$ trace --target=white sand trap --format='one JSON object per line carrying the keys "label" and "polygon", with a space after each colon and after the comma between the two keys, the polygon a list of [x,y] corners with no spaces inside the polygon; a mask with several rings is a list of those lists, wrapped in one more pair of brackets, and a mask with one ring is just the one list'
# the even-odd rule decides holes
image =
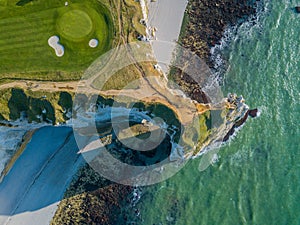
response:
{"label": "white sand trap", "polygon": [[99,42],[98,41],[97,39],[91,39],[89,42],[89,46],[92,48],[96,48],[97,47]]}
{"label": "white sand trap", "polygon": [[49,46],[53,48],[54,49],[56,54],[58,57],[62,57],[64,54],[64,46],[59,43],[59,37],[57,36],[53,36],[49,38],[48,41]]}

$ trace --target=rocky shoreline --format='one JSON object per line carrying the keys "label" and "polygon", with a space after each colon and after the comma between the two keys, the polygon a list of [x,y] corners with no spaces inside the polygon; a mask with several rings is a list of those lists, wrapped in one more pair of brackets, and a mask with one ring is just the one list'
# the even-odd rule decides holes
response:
{"label": "rocky shoreline", "polygon": [[[189,0],[184,20],[182,27],[182,31],[179,40],[180,45],[190,50],[203,59],[211,70],[215,70],[215,63],[212,57],[211,49],[220,44],[225,32],[229,27],[238,26],[247,20],[251,16],[256,16],[258,4],[262,0],[243,0],[239,1],[235,0]],[[210,102],[209,98],[198,84],[182,71],[175,69],[172,72],[171,76],[179,86],[181,86],[192,99],[202,103],[208,103]],[[242,118],[237,121],[223,138],[224,142],[228,140],[230,136],[232,136],[237,127],[239,127],[246,122],[248,116],[255,117],[257,116],[257,109],[248,109],[242,116]],[[226,63],[227,59],[222,59]],[[224,65],[226,70],[227,65]],[[227,102],[230,102],[229,97]]]}
{"label": "rocky shoreline", "polygon": [[194,52],[201,58],[205,60],[210,67],[213,67],[213,63],[211,57],[210,49],[220,43],[226,29],[231,26],[238,25],[246,21],[251,15],[255,15],[257,4],[259,0],[204,0],[199,1],[197,0],[190,0],[187,7],[185,22],[183,25],[183,31],[180,38],[180,44]]}
{"label": "rocky shoreline", "polygon": [[[247,0],[240,1],[228,0],[219,0],[205,1],[190,0],[186,12],[186,16],[188,16],[188,22],[184,25],[180,40],[180,44],[194,52],[212,68],[213,64],[210,53],[210,49],[221,41],[225,30],[229,26],[239,23],[255,13],[255,3]],[[86,193],[80,194],[75,190],[70,190],[75,187],[82,187],[78,183],[82,177],[87,177],[81,174],[74,181],[69,190],[69,195],[60,205],[51,224],[60,224],[58,223],[70,224],[78,220],[84,223],[95,224],[120,224],[120,219],[126,223],[126,217],[122,212],[121,208],[126,208],[125,204],[130,205],[130,199],[133,189],[129,187],[118,184],[111,184],[107,181],[101,181],[100,184],[88,184],[89,188],[93,187],[94,190],[90,190]],[[241,108],[242,112],[235,112],[241,116],[234,124],[233,120],[230,126],[220,129],[220,132],[210,141],[227,141],[237,127],[241,126],[245,122],[249,115],[254,118],[257,114],[257,110],[249,110],[241,100]],[[184,77],[178,77],[182,82],[176,82],[187,87],[185,90],[192,90],[189,94],[194,99],[200,102],[207,103],[209,100],[197,85]],[[95,173],[91,168],[86,167],[83,173]],[[82,207],[72,207],[74,202],[79,202]],[[136,210],[132,209],[131,213],[136,214]],[[236,95],[231,99],[237,99]],[[230,104],[230,97],[228,101]]]}
{"label": "rocky shoreline", "polygon": [[[215,63],[212,58],[211,49],[220,44],[226,30],[227,29],[232,26],[238,25],[246,21],[251,16],[255,16],[256,10],[259,0],[243,0],[239,1],[235,0],[190,0],[187,7],[181,33],[179,40],[179,44],[185,48],[193,52],[203,60],[205,61],[209,68],[213,70]],[[209,101],[207,97],[202,91],[200,86],[186,74],[182,73],[182,71],[174,70],[171,76],[190,96],[194,100],[205,103]]]}
{"label": "rocky shoreline", "polygon": [[[255,13],[255,8],[256,4],[251,1],[245,0],[241,1],[227,0],[219,0],[205,1],[190,0],[186,13],[188,20],[184,26],[180,41],[183,46],[194,52],[212,68],[213,64],[210,53],[210,49],[214,46],[220,43],[226,28],[239,23]],[[71,194],[74,197],[67,198],[63,201],[58,210],[52,224],[57,224],[60,222],[71,224],[70,218],[74,217],[74,212],[77,216],[74,219],[84,220],[84,223],[89,222],[89,224],[119,224],[121,218],[123,223],[126,222],[126,216],[121,214],[121,208],[130,203],[129,199],[133,189],[119,184],[108,184],[105,180],[106,187],[99,187],[99,189],[81,195]],[[241,99],[239,103],[243,105],[240,108],[243,112],[235,112],[241,116],[235,123],[232,121],[231,125],[222,130],[212,141],[227,141],[237,128],[243,124],[247,120],[248,116],[255,117],[257,114],[257,109],[249,110]],[[183,82],[178,82],[179,84],[189,87],[184,89],[192,90],[189,94],[194,99],[200,102],[209,102],[209,100],[197,85],[184,77],[179,77]],[[79,206],[74,208],[68,203],[78,201],[83,205],[86,212],[80,212]],[[231,98],[227,97],[230,104],[230,99],[238,99],[237,95]],[[66,213],[64,217],[62,212],[69,212],[73,214]],[[130,212],[136,214],[137,209]],[[106,204],[100,204],[104,200]],[[93,200],[94,204],[88,203]],[[91,169],[86,168],[91,173]],[[80,180],[80,176],[76,181]],[[224,130],[227,131],[224,135]]]}

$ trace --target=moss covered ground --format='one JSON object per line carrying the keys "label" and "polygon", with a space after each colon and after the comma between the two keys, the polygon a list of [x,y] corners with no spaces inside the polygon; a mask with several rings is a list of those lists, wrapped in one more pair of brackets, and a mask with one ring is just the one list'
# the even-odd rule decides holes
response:
{"label": "moss covered ground", "polygon": [[65,92],[56,92],[48,93],[35,91],[35,92],[28,90],[24,90],[17,88],[9,88],[11,89],[0,90],[0,117],[5,120],[15,120],[21,118],[27,118],[29,122],[48,122],[53,124],[65,122],[68,118],[68,112],[71,112],[73,94]]}

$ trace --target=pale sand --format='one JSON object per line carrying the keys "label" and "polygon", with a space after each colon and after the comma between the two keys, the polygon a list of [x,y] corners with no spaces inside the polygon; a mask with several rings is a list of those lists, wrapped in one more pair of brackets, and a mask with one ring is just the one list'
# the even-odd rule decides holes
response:
{"label": "pale sand", "polygon": [[26,121],[21,121],[19,120],[14,122],[9,122],[14,126],[12,127],[5,127],[1,126],[0,133],[0,184],[2,179],[3,173],[2,175],[3,171],[7,165],[10,161],[12,157],[17,151],[22,142],[23,137],[28,131],[43,127],[47,124],[41,123],[30,123],[30,124]]}
{"label": "pale sand", "polygon": [[[155,2],[151,2],[151,0],[148,0],[148,24],[151,29],[156,28],[155,37],[159,42],[151,41],[152,43],[154,54],[158,62],[162,61],[167,62],[165,61],[171,62],[172,58],[172,54],[174,50],[173,45],[163,45],[161,41],[172,42],[174,43],[178,40],[180,33],[185,10],[187,5],[187,0],[158,0]],[[166,74],[168,71],[168,67],[164,64],[158,63]]]}
{"label": "pale sand", "polygon": [[19,225],[43,225],[49,224],[65,191],[74,175],[83,161],[82,157],[77,154],[78,150],[77,145],[71,133],[72,129],[65,127],[45,127],[36,132],[23,153],[15,163],[11,170],[0,185],[0,224]]}
{"label": "pale sand", "polygon": [[96,48],[98,45],[98,40],[96,39],[91,39],[89,42],[89,46],[92,48]]}
{"label": "pale sand", "polygon": [[59,37],[57,36],[53,36],[49,38],[48,41],[49,46],[53,48],[54,49],[56,54],[58,57],[62,57],[64,54],[64,49],[63,45],[59,44]]}

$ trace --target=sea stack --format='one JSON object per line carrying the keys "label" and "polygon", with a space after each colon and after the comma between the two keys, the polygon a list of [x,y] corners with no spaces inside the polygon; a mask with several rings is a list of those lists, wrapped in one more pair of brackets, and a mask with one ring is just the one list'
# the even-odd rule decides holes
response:
{"label": "sea stack", "polygon": [[248,111],[250,117],[251,116],[253,118],[257,117],[258,115],[258,109],[252,109]]}

